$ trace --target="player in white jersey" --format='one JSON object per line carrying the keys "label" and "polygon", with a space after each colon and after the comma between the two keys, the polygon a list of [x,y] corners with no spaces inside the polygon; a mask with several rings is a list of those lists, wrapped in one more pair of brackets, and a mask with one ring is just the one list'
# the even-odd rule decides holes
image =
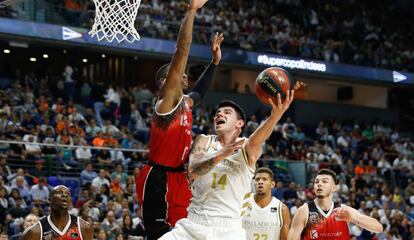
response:
{"label": "player in white jersey", "polygon": [[214,118],[214,125],[217,135],[200,135],[195,140],[190,153],[189,176],[191,184],[192,197],[187,218],[179,220],[173,230],[159,239],[164,240],[177,239],[182,240],[218,240],[222,239],[229,240],[244,240],[246,236],[241,220],[241,208],[244,195],[251,191],[251,180],[253,176],[256,162],[262,154],[262,145],[271,134],[274,127],[288,108],[293,100],[293,92],[291,90],[283,104],[279,93],[277,105],[269,99],[272,108],[271,115],[256,130],[249,138],[238,138],[243,129],[246,122],[245,112],[235,103],[231,101],[223,101],[219,105]]}
{"label": "player in white jersey", "polygon": [[288,207],[278,199],[272,196],[272,190],[275,186],[274,175],[272,171],[268,168],[260,168],[256,170],[253,180],[255,191],[255,193],[245,195],[245,199],[242,206],[242,217],[243,227],[246,231],[247,240],[280,240],[278,239],[286,240],[288,234],[290,222],[290,215]]}

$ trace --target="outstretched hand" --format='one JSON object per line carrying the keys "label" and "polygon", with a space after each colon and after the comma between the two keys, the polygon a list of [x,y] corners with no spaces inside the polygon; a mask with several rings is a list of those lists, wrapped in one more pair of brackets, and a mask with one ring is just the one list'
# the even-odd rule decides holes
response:
{"label": "outstretched hand", "polygon": [[232,137],[231,141],[226,145],[223,148],[218,156],[222,159],[224,159],[230,156],[236,152],[238,150],[242,148],[245,141],[245,139],[240,139],[242,140],[237,141],[237,139],[240,134],[242,130],[240,129],[238,129],[234,134]]}
{"label": "outstretched hand", "polygon": [[189,9],[192,10],[197,10],[203,7],[204,5],[208,0],[191,0],[191,1],[189,5]]}
{"label": "outstretched hand", "polygon": [[334,216],[338,219],[336,220],[350,222],[354,222],[357,214],[355,212],[356,210],[346,207],[337,207],[339,208],[335,208],[333,211]]}
{"label": "outstretched hand", "polygon": [[277,94],[277,103],[275,103],[270,97],[268,100],[270,104],[272,107],[271,115],[274,116],[281,117],[289,107],[292,102],[293,102],[294,98],[294,90],[290,90],[292,91],[288,91],[286,95],[286,98],[282,104],[282,102],[280,93]]}
{"label": "outstretched hand", "polygon": [[221,33],[216,32],[212,40],[211,45],[211,49],[213,57],[213,63],[214,65],[218,65],[222,57],[221,50],[221,43],[223,42],[224,38],[223,34]]}

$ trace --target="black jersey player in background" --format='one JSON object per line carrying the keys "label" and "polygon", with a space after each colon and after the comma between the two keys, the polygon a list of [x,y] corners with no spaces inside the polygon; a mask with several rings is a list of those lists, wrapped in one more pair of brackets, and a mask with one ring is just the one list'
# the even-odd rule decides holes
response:
{"label": "black jersey player in background", "polygon": [[34,240],[38,239],[47,240],[92,240],[93,236],[93,229],[87,222],[79,218],[69,214],[68,210],[71,203],[71,195],[69,189],[63,185],[59,185],[52,189],[49,197],[50,215],[44,217],[37,223],[25,231],[22,236],[21,240]]}

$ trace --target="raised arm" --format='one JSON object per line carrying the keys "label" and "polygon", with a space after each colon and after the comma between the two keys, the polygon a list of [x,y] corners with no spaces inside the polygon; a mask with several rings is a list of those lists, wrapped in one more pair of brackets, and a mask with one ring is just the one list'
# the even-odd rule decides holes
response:
{"label": "raised arm", "polygon": [[216,67],[219,63],[221,59],[221,47],[220,49],[221,44],[224,39],[223,34],[216,33],[213,38],[212,42],[211,43],[211,49],[213,57],[213,58],[209,65],[198,79],[189,95],[193,101],[194,105],[198,104],[204,96],[208,89],[213,79],[214,75],[215,65]]}
{"label": "raised arm", "polygon": [[307,204],[303,204],[298,210],[294,216],[292,222],[292,224],[289,230],[287,239],[290,240],[299,240],[302,232],[304,229],[306,224],[307,218],[309,211],[308,206]]}
{"label": "raised arm", "polygon": [[202,7],[208,0],[191,0],[184,19],[181,24],[178,36],[177,45],[175,52],[172,58],[171,65],[168,72],[165,82],[160,90],[160,99],[156,107],[159,113],[164,113],[169,112],[176,106],[183,95],[182,81],[185,70],[192,41],[193,27],[196,11]]}
{"label": "raised arm", "polygon": [[333,213],[340,218],[341,218],[346,221],[354,224],[358,226],[371,232],[378,233],[383,231],[383,227],[381,223],[377,220],[376,219],[360,213],[360,212],[353,208],[342,204],[340,208],[336,208]]}
{"label": "raised arm", "polygon": [[281,95],[277,94],[278,100],[277,106],[273,101],[274,100],[269,99],[269,103],[271,104],[272,108],[271,114],[252,134],[246,144],[246,150],[248,158],[249,164],[252,168],[255,165],[262,153],[262,147],[263,143],[267,140],[273,131],[274,126],[275,126],[287,109],[288,109],[294,98],[294,91],[292,91],[287,93],[285,101],[282,104]]}
{"label": "raised arm", "polygon": [[203,135],[199,135],[195,140],[192,146],[189,157],[189,175],[191,182],[202,176],[206,174],[215,166],[221,161],[227,157],[231,155],[237,150],[243,148],[244,139],[238,140],[237,142],[237,138],[241,132],[240,128],[233,136],[232,140],[229,144],[225,146],[219,151],[212,153],[208,154],[207,145],[209,141],[207,136]]}

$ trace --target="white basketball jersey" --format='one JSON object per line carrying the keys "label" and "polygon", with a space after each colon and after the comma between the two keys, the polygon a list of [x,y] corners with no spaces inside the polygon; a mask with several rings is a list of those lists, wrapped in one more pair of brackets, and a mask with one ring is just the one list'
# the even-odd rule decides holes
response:
{"label": "white basketball jersey", "polygon": [[[249,167],[246,153],[244,148],[236,153],[225,159],[215,166],[211,171],[195,180],[191,185],[192,197],[188,212],[199,215],[215,217],[230,218],[240,219],[240,215],[243,198],[247,192],[251,192],[251,182],[255,171]],[[208,135],[209,138],[207,146],[207,153],[211,154],[221,150],[222,147],[216,135]]]}
{"label": "white basketball jersey", "polygon": [[242,211],[242,219],[243,227],[246,231],[247,235],[246,240],[280,240],[280,231],[283,224],[282,209],[282,202],[276,198],[272,196],[272,201],[264,208],[259,207],[254,199],[254,193],[245,196]]}

